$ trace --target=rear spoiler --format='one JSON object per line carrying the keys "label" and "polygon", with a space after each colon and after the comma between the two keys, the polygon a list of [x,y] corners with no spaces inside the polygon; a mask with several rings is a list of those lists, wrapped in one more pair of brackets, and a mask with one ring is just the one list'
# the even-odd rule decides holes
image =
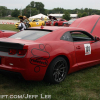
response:
{"label": "rear spoiler", "polygon": [[23,49],[24,45],[24,44],[19,43],[15,43],[7,42],[0,41],[0,49],[3,48],[18,49]]}

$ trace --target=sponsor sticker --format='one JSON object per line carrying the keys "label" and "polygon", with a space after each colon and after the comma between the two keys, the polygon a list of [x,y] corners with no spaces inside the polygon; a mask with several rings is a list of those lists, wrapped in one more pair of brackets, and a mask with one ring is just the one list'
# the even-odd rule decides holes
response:
{"label": "sponsor sticker", "polygon": [[85,51],[85,55],[90,55],[91,53],[91,45],[89,44],[84,44]]}

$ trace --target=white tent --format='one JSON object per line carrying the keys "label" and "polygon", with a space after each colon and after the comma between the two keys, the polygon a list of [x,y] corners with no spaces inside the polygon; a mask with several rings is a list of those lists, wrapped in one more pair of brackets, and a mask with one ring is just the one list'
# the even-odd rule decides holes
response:
{"label": "white tent", "polygon": [[40,13],[40,14],[34,16],[28,17],[31,18],[38,18],[39,19],[44,18],[48,17],[47,18],[49,17],[45,15]]}
{"label": "white tent", "polygon": [[[61,17],[65,14],[50,14],[47,16],[53,16],[57,18],[63,18]],[[73,18],[77,18],[78,15],[76,14],[70,14],[70,17]]]}

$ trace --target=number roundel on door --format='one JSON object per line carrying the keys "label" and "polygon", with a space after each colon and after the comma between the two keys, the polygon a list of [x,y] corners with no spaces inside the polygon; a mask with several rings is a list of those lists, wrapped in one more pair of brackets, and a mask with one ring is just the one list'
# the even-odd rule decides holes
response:
{"label": "number roundel on door", "polygon": [[36,25],[39,25],[39,23],[36,23]]}

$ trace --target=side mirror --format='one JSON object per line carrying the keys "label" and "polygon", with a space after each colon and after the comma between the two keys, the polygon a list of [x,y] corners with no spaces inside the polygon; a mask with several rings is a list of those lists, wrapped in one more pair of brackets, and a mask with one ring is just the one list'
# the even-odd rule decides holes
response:
{"label": "side mirror", "polygon": [[99,37],[95,37],[95,41],[99,41],[100,39]]}

